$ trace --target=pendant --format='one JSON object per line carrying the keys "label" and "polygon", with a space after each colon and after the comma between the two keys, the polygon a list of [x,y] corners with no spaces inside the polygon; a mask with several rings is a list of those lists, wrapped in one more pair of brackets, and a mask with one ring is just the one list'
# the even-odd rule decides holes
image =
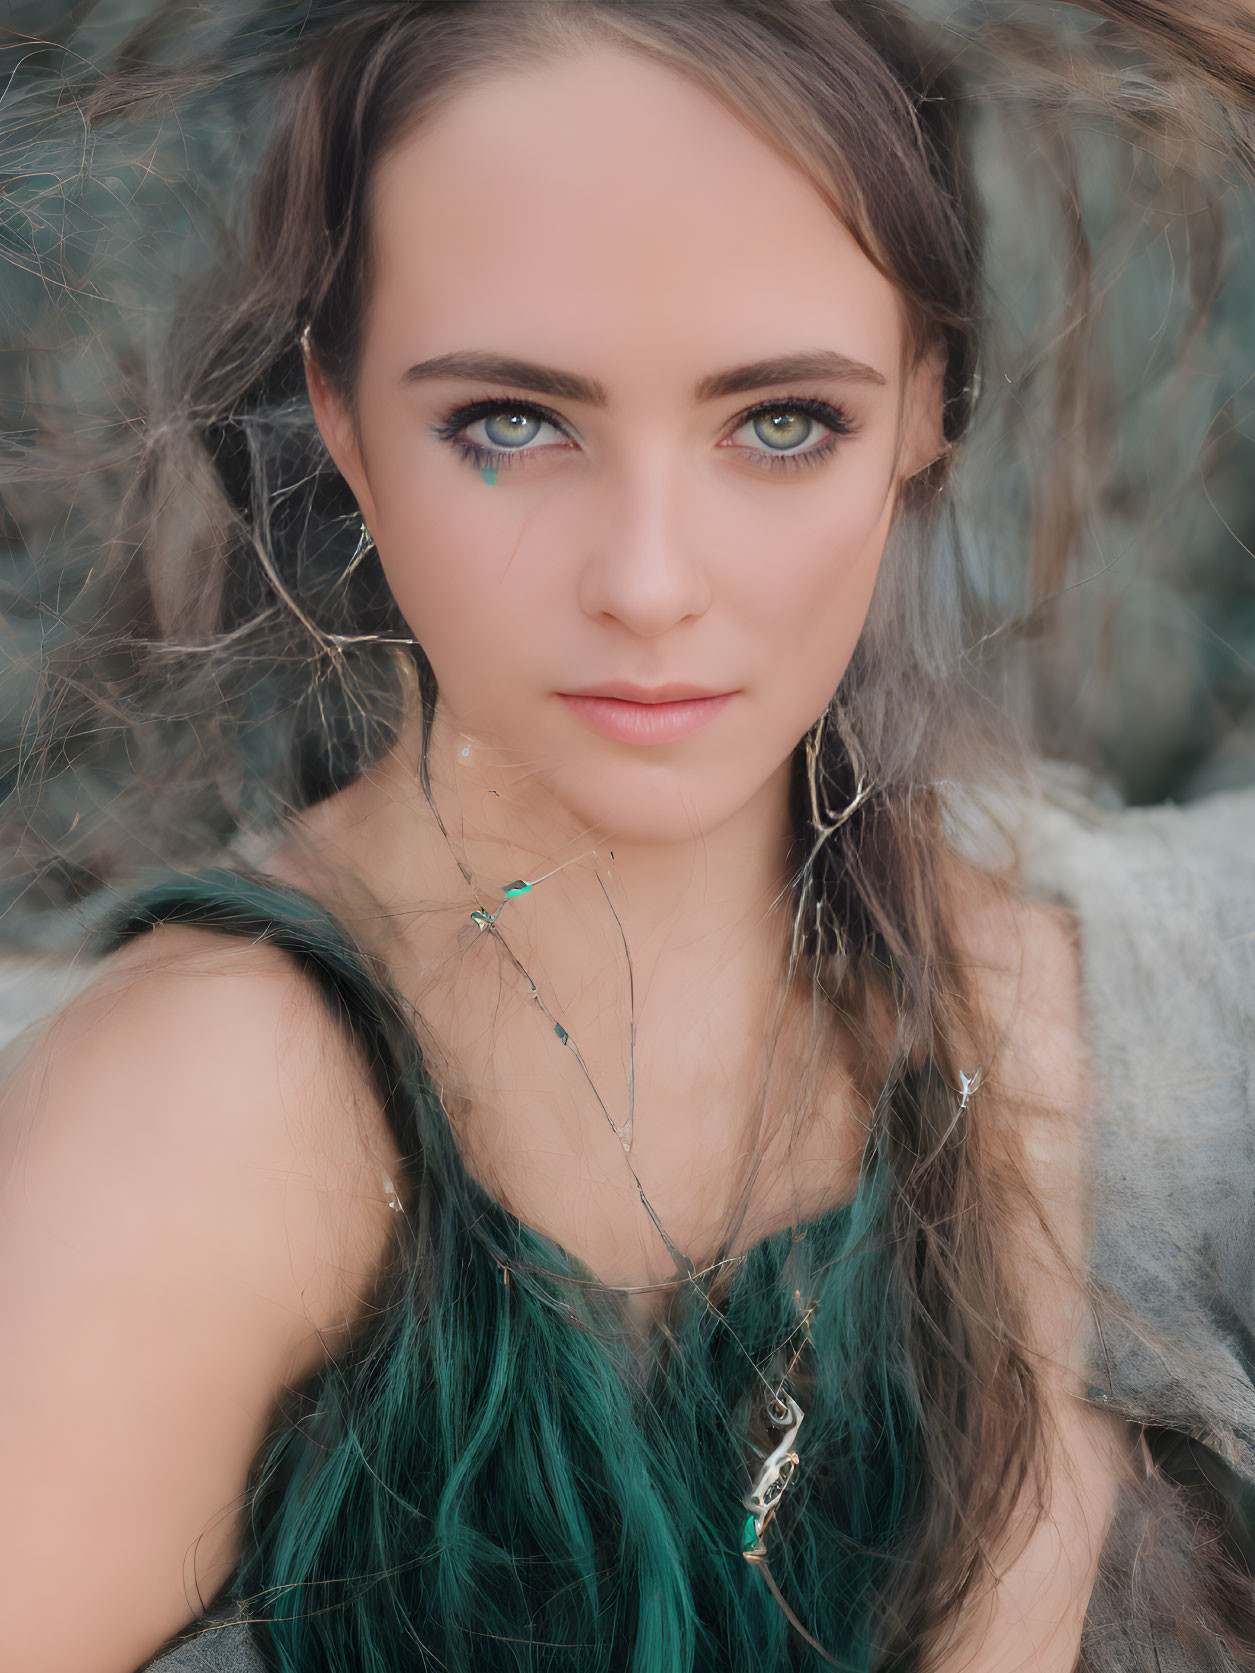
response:
{"label": "pendant", "polygon": [[748,1513],[743,1525],[741,1537],[741,1553],[747,1562],[760,1563],[766,1556],[763,1535],[796,1471],[800,1460],[793,1447],[804,1417],[801,1407],[789,1395],[777,1394],[767,1404],[767,1418],[772,1427],[784,1431],[782,1440],[764,1461],[751,1489],[742,1502]]}

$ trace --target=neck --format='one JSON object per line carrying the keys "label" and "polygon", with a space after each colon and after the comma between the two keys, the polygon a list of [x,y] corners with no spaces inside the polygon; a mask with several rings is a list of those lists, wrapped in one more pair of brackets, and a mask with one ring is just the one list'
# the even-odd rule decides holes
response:
{"label": "neck", "polygon": [[[431,804],[419,788],[420,727],[413,723],[371,776],[372,800],[388,813],[378,830],[391,832],[386,845],[390,888],[414,895],[414,905],[483,911],[521,957],[525,948],[555,985],[584,987],[621,972],[629,949],[639,1002],[657,985],[668,986],[668,971],[686,979],[727,966],[762,965],[777,981],[790,927],[788,762],[747,805],[719,828],[683,842],[625,841],[610,831],[581,825],[544,787],[478,741],[471,743],[438,711],[427,754]],[[505,886],[522,882],[531,887],[506,899]]]}
{"label": "neck", "polygon": [[[810,994],[783,982],[792,925],[789,873],[788,762],[735,817],[691,842],[649,844],[582,827],[536,781],[459,734],[437,715],[428,753],[431,803],[420,788],[420,727],[412,724],[376,769],[302,821],[317,850],[278,868],[297,881],[313,882],[343,904],[339,877],[357,875],[366,896],[341,908],[354,931],[384,957],[425,1023],[442,1096],[474,1171],[523,1218],[550,1231],[615,1283],[668,1275],[674,1265],[640,1206],[636,1177],[679,1248],[714,1246],[767,1134],[789,1103],[791,1076],[814,1048]],[[831,1201],[850,1170],[845,1150],[829,1136],[805,1162],[805,1181],[784,1174],[762,1215],[787,1224],[797,1190]]]}

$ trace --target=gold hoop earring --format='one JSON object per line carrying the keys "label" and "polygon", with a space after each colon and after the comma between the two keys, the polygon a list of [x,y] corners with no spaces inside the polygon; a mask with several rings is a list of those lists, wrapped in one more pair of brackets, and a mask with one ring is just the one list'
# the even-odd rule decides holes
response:
{"label": "gold hoop earring", "polygon": [[810,845],[799,870],[787,974],[790,982],[807,940],[817,955],[827,953],[841,960],[846,954],[845,938],[840,925],[830,916],[828,901],[817,892],[816,868],[824,846],[874,794],[874,784],[850,738],[844,738],[851,769],[857,780],[853,794],[844,807],[834,812],[829,806],[826,787],[822,785],[824,736],[830,723],[841,728],[841,713],[834,700],[808,730],[803,739],[806,787],[809,801]]}
{"label": "gold hoop earring", "polygon": [[847,822],[871,796],[874,786],[850,740],[845,740],[851,768],[858,779],[853,795],[846,806],[835,812],[828,806],[827,797],[820,787],[820,770],[825,732],[834,715],[834,706],[830,704],[808,731],[804,740],[811,822],[814,838],[812,858],[817,855],[824,842]]}
{"label": "gold hoop earring", "polygon": [[360,532],[356,548],[350,561],[340,577],[337,586],[343,586],[367,555],[376,548],[374,540],[363,518],[359,518]]}
{"label": "gold hoop earring", "polygon": [[359,518],[360,529],[358,541],[354,552],[348,564],[331,587],[329,598],[343,594],[354,572],[369,553],[375,549],[375,543],[363,519]]}

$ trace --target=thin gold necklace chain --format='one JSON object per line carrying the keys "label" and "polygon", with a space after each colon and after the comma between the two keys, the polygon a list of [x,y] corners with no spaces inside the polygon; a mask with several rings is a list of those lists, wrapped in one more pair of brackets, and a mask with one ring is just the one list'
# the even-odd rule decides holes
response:
{"label": "thin gold necklace chain", "polygon": [[[706,1309],[727,1331],[766,1392],[769,1410],[779,1410],[782,1390],[788,1374],[775,1386],[768,1380],[724,1314],[715,1309],[705,1287],[696,1280],[726,1263],[721,1261],[699,1272],[664,1228],[630,1159],[630,1142],[625,1142],[624,1131],[614,1120],[569,1032],[545,1003],[532,976],[514,952],[498,927],[497,919],[506,902],[532,890],[545,876],[531,883],[521,879],[502,888],[502,901],[491,914],[479,907],[469,915],[480,931],[490,932],[524,980],[540,1010],[552,1024],[559,1042],[572,1053],[607,1123],[624,1152],[624,1159],[641,1203],[675,1265],[679,1279],[694,1288]],[[634,1065],[635,1026],[634,987],[631,977],[631,960],[622,923],[605,888],[604,881],[598,876],[599,884],[621,934],[628,963],[632,997],[632,1051],[630,1062]],[[768,1356],[773,1359],[786,1348],[800,1329],[808,1331],[815,1304],[811,1302],[804,1309],[804,1318]],[[634,1120],[634,1068],[630,1070],[629,1102],[629,1124]],[[656,1286],[634,1286],[629,1290],[607,1285],[618,1293],[643,1293]],[[790,1367],[791,1372],[800,1356],[800,1348]],[[557,867],[545,877],[556,875]]]}
{"label": "thin gold necklace chain", "polygon": [[[527,984],[531,997],[552,1025],[555,1034],[564,1048],[571,1051],[608,1126],[617,1138],[642,1205],[675,1266],[679,1280],[695,1289],[707,1311],[726,1329],[767,1394],[771,1405],[779,1407],[780,1394],[764,1375],[725,1316],[715,1309],[699,1278],[727,1263],[721,1261],[699,1272],[665,1230],[629,1157],[634,1127],[636,1016],[633,966],[624,928],[599,872],[597,880],[622,939],[629,975],[630,1021],[629,1050],[629,1110],[623,1128],[615,1122],[569,1032],[546,1005],[535,981],[504,938],[496,922],[506,903],[525,894],[578,860],[598,852],[594,848],[533,880],[518,879],[501,887],[499,904],[490,912],[481,905],[470,912],[469,921],[480,932],[489,932]],[[476,889],[475,879],[457,852],[427,784],[423,785],[424,794],[457,867],[468,886]],[[618,1293],[644,1293],[662,1286],[636,1286]],[[772,1354],[773,1358],[791,1341],[797,1327]]]}
{"label": "thin gold necklace chain", "polygon": [[[480,906],[469,915],[479,931],[488,931],[526,982],[532,998],[551,1024],[562,1046],[571,1051],[609,1127],[619,1141],[642,1206],[676,1266],[680,1281],[696,1291],[708,1313],[727,1331],[766,1394],[765,1417],[785,1438],[765,1459],[742,1505],[748,1512],[742,1532],[742,1556],[760,1571],[770,1594],[794,1632],[830,1666],[840,1664],[803,1625],[782,1594],[768,1564],[763,1538],[801,1462],[793,1447],[805,1414],[786,1390],[810,1339],[810,1322],[818,1305],[816,1299],[803,1304],[800,1291],[794,1293],[802,1318],[768,1358],[775,1359],[800,1333],[802,1338],[778,1383],[773,1386],[724,1315],[715,1308],[704,1284],[698,1281],[743,1256],[729,1257],[699,1271],[668,1235],[647,1195],[630,1156],[635,1114],[635,1004],[631,957],[622,923],[599,873],[597,879],[622,937],[631,988],[631,1020],[628,1118],[622,1128],[615,1122],[568,1030],[545,1004],[534,980],[501,933],[496,921],[504,905],[564,868],[559,867],[530,883],[521,879],[504,887],[501,901],[491,913]],[[960,1071],[959,1100],[946,1138],[962,1118],[982,1079],[979,1067],[970,1075]],[[649,1293],[664,1286],[644,1285],[627,1287],[605,1286],[621,1294]],[[465,866],[457,861],[465,879],[474,886]]]}
{"label": "thin gold necklace chain", "polygon": [[[530,882],[521,878],[502,887],[500,901],[492,913],[479,906],[468,915],[478,931],[490,933],[528,986],[529,993],[550,1023],[562,1046],[571,1052],[606,1122],[618,1140],[642,1206],[675,1265],[679,1279],[695,1289],[706,1309],[727,1331],[767,1393],[769,1410],[780,1410],[782,1391],[789,1373],[774,1388],[726,1318],[713,1305],[706,1290],[697,1280],[727,1263],[721,1261],[699,1272],[666,1231],[630,1158],[631,1140],[634,1124],[636,1019],[632,962],[623,925],[600,875],[596,878],[622,938],[629,974],[631,1021],[629,1051],[629,1115],[623,1127],[616,1123],[571,1035],[545,1003],[534,979],[501,933],[497,920],[504,906],[577,861],[570,860]],[[948,1134],[963,1117],[971,1096],[980,1086],[981,1068],[970,1075],[960,1071],[960,1096]],[[768,1357],[775,1358],[803,1328],[809,1338],[809,1321],[816,1307],[813,1300],[804,1305],[797,1295],[802,1321]],[[622,1293],[645,1293],[660,1286],[607,1287]],[[474,883],[465,864],[454,854],[455,862],[472,888]],[[798,1350],[788,1371],[793,1371],[802,1350]],[[596,853],[595,848],[577,859]]]}

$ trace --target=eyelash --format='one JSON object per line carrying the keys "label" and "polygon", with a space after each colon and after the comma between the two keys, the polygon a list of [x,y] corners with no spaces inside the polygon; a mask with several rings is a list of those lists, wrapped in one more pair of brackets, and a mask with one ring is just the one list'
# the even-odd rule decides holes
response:
{"label": "eyelash", "polygon": [[[569,433],[557,415],[534,402],[490,399],[457,408],[432,428],[434,436],[453,447],[460,457],[476,469],[519,465],[539,449],[496,449],[464,439],[462,433],[478,420],[504,413],[531,415],[553,426],[569,439]],[[793,399],[762,402],[738,415],[729,435],[763,413],[795,412],[816,419],[832,432],[827,438],[801,451],[783,452],[760,451],[770,470],[807,468],[828,458],[840,442],[856,433],[857,427],[846,412],[820,399],[801,397]]]}

